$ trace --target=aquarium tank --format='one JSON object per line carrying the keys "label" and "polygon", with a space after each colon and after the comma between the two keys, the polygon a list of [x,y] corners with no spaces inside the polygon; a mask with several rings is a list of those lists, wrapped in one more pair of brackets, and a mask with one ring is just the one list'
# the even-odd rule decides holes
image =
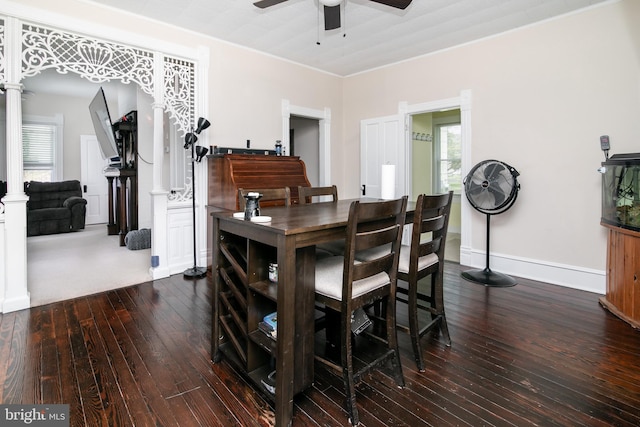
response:
{"label": "aquarium tank", "polygon": [[633,230],[640,232],[640,153],[632,153],[628,154],[615,154],[602,163],[602,215],[601,219],[602,223]]}

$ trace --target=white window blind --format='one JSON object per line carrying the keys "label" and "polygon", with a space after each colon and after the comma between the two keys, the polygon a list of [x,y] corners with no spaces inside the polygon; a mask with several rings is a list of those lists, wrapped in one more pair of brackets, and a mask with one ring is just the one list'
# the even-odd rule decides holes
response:
{"label": "white window blind", "polygon": [[46,124],[28,124],[24,123],[22,128],[23,138],[23,159],[24,177],[25,181],[39,181],[48,182],[52,181],[54,175],[56,138],[57,132],[56,125]]}

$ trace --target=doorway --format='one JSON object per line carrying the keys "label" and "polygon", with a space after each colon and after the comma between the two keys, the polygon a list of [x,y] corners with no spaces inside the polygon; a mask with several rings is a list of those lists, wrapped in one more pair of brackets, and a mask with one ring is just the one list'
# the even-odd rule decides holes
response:
{"label": "doorway", "polygon": [[88,106],[99,87],[103,86],[110,97],[110,106],[119,105],[123,108],[112,108],[112,120],[116,119],[121,112],[136,107],[140,99],[136,86],[113,82],[99,84],[90,82],[74,74],[61,74],[53,70],[46,70],[41,73],[24,79],[26,95],[22,101],[23,116],[33,115],[50,116],[57,114],[65,118],[61,137],[60,158],[64,159],[60,172],[53,180],[79,179],[83,189],[83,197],[89,201],[84,229],[75,232],[27,237],[27,281],[32,307],[117,287],[125,286],[150,280],[149,268],[150,250],[132,251],[119,245],[119,236],[107,236],[107,181],[103,174],[105,163],[99,150],[88,110]]}
{"label": "doorway", "polygon": [[462,160],[462,147],[460,109],[419,113],[411,115],[411,168],[412,172],[411,177],[412,199],[416,199],[419,194],[436,194],[450,191],[454,192],[450,215],[445,254],[445,259],[454,262],[460,262],[461,230]]}
{"label": "doorway", "polygon": [[107,160],[103,158],[99,148],[98,141],[95,135],[80,135],[81,147],[81,182],[83,185],[83,198],[87,199],[85,225],[102,224],[108,223],[108,189],[105,183],[105,176],[103,171],[107,164]]}
{"label": "doorway", "polygon": [[319,120],[315,119],[296,116],[290,116],[290,132],[289,136],[290,154],[299,157],[305,163],[307,178],[312,186],[320,186],[319,167]]}
{"label": "doorway", "polygon": [[[328,107],[321,110],[306,107],[291,105],[288,100],[283,99],[281,107],[282,111],[282,132],[283,138],[282,143],[284,152],[293,155],[302,155],[303,161],[310,163],[314,169],[313,175],[317,169],[317,181],[313,181],[309,178],[311,185],[324,186],[331,185],[331,115],[331,111]],[[292,125],[291,121],[298,122],[305,130],[301,133],[310,133],[306,138],[307,143],[300,143],[300,135],[295,135],[295,129]],[[291,146],[291,136],[295,136],[298,142],[293,141],[297,148]],[[313,129],[317,129],[317,137]]]}

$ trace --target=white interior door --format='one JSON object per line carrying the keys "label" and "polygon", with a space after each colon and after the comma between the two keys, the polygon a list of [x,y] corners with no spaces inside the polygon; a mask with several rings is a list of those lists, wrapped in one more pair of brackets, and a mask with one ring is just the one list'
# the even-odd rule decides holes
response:
{"label": "white interior door", "polygon": [[381,175],[382,165],[395,165],[395,189],[394,194],[396,198],[407,194],[406,189],[405,132],[404,118],[403,114],[378,118],[361,120],[361,188],[363,196],[377,198],[381,197]]}
{"label": "white interior door", "polygon": [[107,160],[103,159],[97,139],[94,135],[81,135],[81,183],[83,186],[83,196],[87,201],[86,224],[96,224],[107,223],[108,219],[108,184],[102,170],[107,166]]}
{"label": "white interior door", "polygon": [[[398,115],[362,120],[361,125],[361,195],[368,197],[381,198],[382,165],[395,165],[395,184],[394,197],[398,198],[408,194],[407,171],[407,164],[405,154],[405,134],[404,115]],[[406,225],[403,234],[403,244],[410,244],[411,225]]]}

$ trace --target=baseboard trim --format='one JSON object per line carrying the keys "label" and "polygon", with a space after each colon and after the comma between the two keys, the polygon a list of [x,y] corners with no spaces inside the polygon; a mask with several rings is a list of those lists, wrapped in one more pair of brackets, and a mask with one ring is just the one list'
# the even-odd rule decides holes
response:
{"label": "baseboard trim", "polygon": [[26,294],[16,298],[6,299],[0,301],[2,309],[2,313],[8,313],[30,308],[31,304],[30,298],[30,294],[28,291]]}
{"label": "baseboard trim", "polygon": [[170,276],[171,275],[171,271],[169,268],[157,267],[156,268],[150,267],[149,272],[153,280],[155,280],[165,278]]}
{"label": "baseboard trim", "polygon": [[[492,253],[490,257],[490,268],[498,272],[528,279],[540,281],[570,288],[582,290],[604,295],[606,291],[606,271],[550,262]],[[476,268],[484,268],[486,264],[486,254],[482,251],[474,251],[467,247],[460,247],[460,264]]]}

